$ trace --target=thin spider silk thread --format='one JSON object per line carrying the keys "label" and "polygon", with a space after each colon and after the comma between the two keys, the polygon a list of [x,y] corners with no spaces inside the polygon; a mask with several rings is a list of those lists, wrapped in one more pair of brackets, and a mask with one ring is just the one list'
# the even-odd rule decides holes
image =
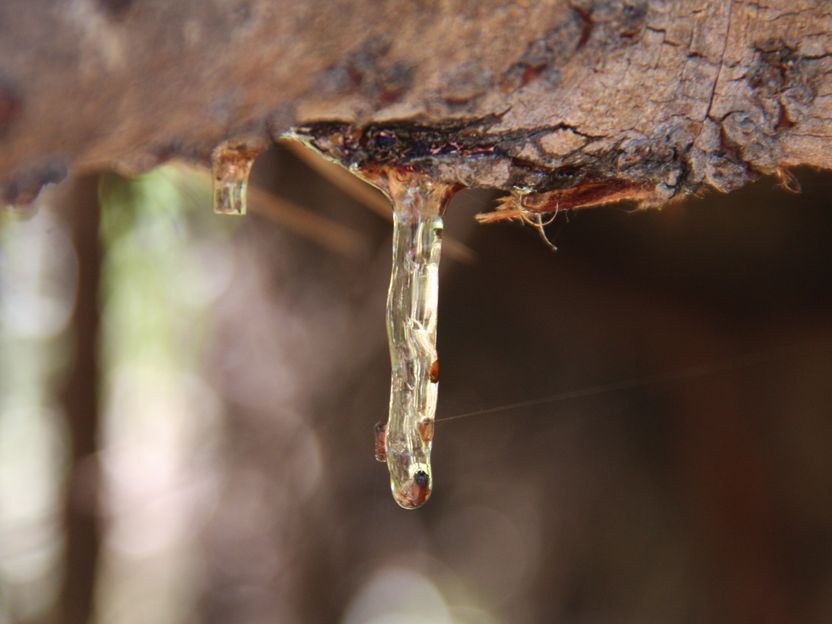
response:
{"label": "thin spider silk thread", "polygon": [[671,383],[743,369],[773,361],[782,356],[793,356],[828,353],[832,348],[828,343],[824,348],[806,350],[805,345],[795,345],[781,349],[755,353],[713,364],[698,365],[673,371],[580,388],[551,395],[462,413],[436,419],[437,424],[479,416],[487,415],[519,409],[595,396],[666,383]]}

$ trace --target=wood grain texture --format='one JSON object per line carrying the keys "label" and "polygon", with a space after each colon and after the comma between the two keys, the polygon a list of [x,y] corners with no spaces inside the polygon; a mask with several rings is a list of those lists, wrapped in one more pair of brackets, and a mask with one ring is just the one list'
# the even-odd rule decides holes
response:
{"label": "wood grain texture", "polygon": [[[635,189],[632,199],[655,206],[707,187],[729,192],[763,174],[783,173],[796,164],[832,169],[832,5],[822,0],[571,0],[428,0],[405,2],[386,0],[178,0],[71,0],[5,0],[0,6],[0,180],[6,201],[26,201],[44,183],[58,181],[71,169],[111,166],[141,172],[173,157],[207,164],[212,147],[224,140],[274,139],[296,125],[341,132],[363,148],[346,155],[353,159],[423,167],[444,181],[503,189],[522,188],[538,192],[529,209],[549,209],[566,197],[594,197],[597,204],[628,197],[621,189]],[[386,132],[386,141],[366,144]]]}

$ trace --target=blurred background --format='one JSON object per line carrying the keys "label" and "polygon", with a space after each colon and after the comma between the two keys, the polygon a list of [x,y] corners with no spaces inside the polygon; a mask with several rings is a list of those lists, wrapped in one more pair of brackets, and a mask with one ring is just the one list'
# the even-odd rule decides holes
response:
{"label": "blurred background", "polygon": [[552,254],[533,228],[515,224],[476,226],[472,216],[491,207],[496,194],[469,190],[455,197],[446,214],[446,234],[455,240],[442,262],[439,333],[442,375],[434,451],[435,494],[420,511],[401,511],[390,496],[386,469],[372,457],[372,424],[386,416],[390,379],[383,311],[390,268],[391,225],[378,211],[378,196],[364,194],[282,146],[258,157],[250,190],[250,214],[244,219],[212,215],[208,174],[177,163],[132,180],[111,173],[83,175],[43,193],[31,214],[4,211],[0,228],[0,624],[369,623],[561,623],[832,622],[832,354],[832,177],[798,170],[803,193],[792,196],[769,178],[730,196],[709,195],[652,212],[618,206],[561,214],[546,232],[560,250]]}

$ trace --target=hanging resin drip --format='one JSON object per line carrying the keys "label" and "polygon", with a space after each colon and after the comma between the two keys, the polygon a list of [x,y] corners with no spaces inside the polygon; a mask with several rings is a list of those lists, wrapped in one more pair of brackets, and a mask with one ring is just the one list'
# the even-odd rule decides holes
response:
{"label": "hanging resin drip", "polygon": [[[439,368],[436,347],[438,288],[438,273],[441,247],[442,213],[455,188],[448,185],[432,182],[417,174],[393,172],[388,175],[386,188],[393,202],[394,229],[393,236],[393,262],[387,302],[387,328],[392,371],[389,415],[386,428],[376,432],[376,457],[387,462],[393,497],[402,508],[411,509],[421,506],[431,494],[433,483],[430,460],[437,397]],[[384,443],[384,453],[378,453],[380,437]]]}
{"label": "hanging resin drip", "polygon": [[227,142],[218,146],[212,153],[213,207],[215,214],[244,215],[246,211],[246,192],[249,175],[256,156],[260,153],[261,149],[251,147],[243,143]]}
{"label": "hanging resin drip", "polygon": [[[378,150],[379,140],[364,141],[365,135],[357,137],[338,124],[323,124],[294,129],[283,136],[302,142],[381,190],[393,201],[393,261],[387,301],[386,319],[391,365],[391,389],[388,420],[375,426],[373,447],[376,460],[387,464],[393,498],[404,509],[415,509],[424,504],[430,496],[434,485],[430,461],[439,377],[439,365],[436,347],[439,260],[441,251],[442,213],[449,200],[462,186],[434,181],[428,173],[411,166],[397,165],[387,149]],[[387,144],[391,137],[385,134],[377,137]]]}

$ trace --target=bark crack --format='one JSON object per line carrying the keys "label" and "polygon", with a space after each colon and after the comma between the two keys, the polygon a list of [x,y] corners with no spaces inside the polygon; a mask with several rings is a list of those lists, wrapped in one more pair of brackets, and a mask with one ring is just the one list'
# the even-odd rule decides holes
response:
{"label": "bark crack", "polygon": [[718,65],[717,72],[709,98],[705,116],[705,119],[710,118],[710,114],[712,109],[715,95],[721,77],[724,64],[724,59],[731,33],[732,17],[735,0],[729,0],[728,12],[725,33],[723,37],[723,45]]}

